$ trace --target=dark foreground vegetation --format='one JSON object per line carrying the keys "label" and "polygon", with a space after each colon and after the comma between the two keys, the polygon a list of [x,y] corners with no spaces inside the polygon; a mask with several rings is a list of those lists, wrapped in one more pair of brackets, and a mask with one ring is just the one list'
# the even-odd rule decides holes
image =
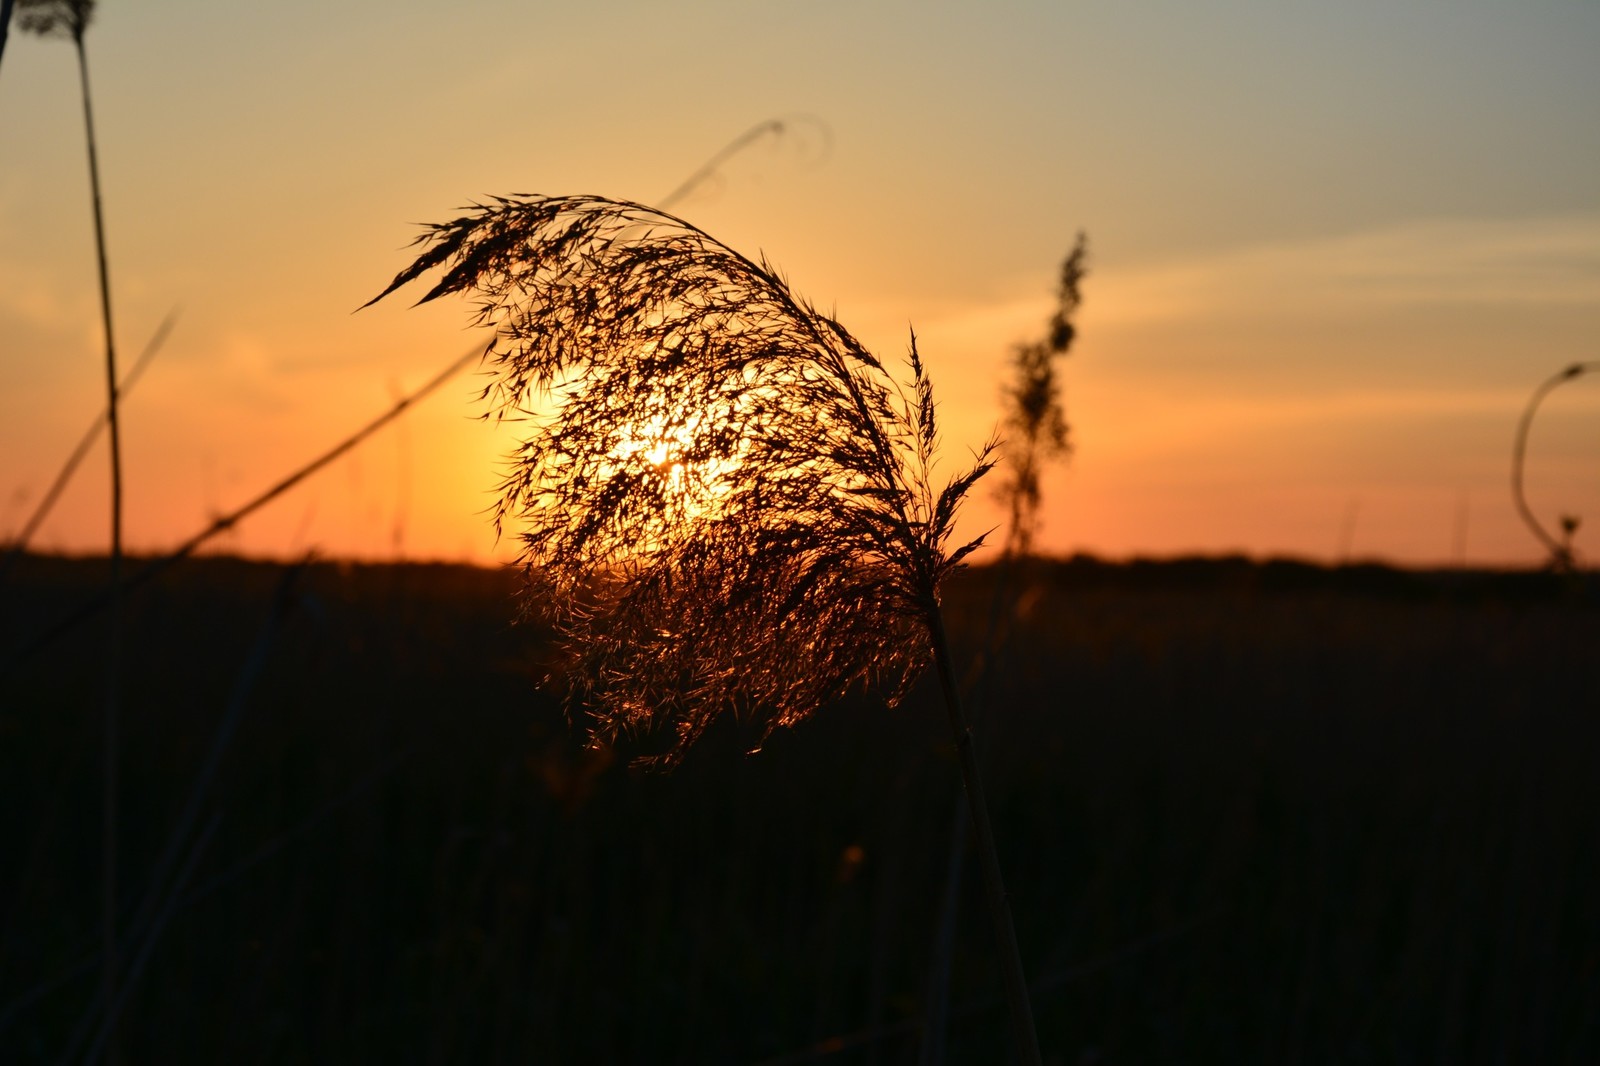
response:
{"label": "dark foreground vegetation", "polygon": [[[534,690],[544,653],[537,625],[512,626],[512,574],[448,566],[309,566],[283,592],[284,566],[210,558],[185,563],[126,602],[120,874],[127,931],[231,703],[238,723],[173,863],[142,961],[134,944],[119,965],[131,985],[118,1040],[125,1062],[554,1063],[916,1063],[959,780],[943,714],[928,686],[893,713],[862,702],[828,709],[751,756],[737,726],[714,730],[671,775],[630,771],[629,752],[585,753],[551,695]],[[1032,572],[979,731],[991,801],[1046,1060],[1060,1063],[1599,1062],[1600,1049],[1600,608],[1592,582],[1544,575],[1429,574],[1232,560],[1110,565],[1079,559]],[[0,678],[0,1061],[58,1062],[99,986],[101,619],[11,664]],[[988,928],[970,875],[954,950],[950,1061],[1002,1063],[1007,1040]],[[104,585],[106,562],[26,557],[0,592],[0,655],[7,655]],[[958,657],[976,647],[989,612],[990,573],[958,574],[947,600]]]}

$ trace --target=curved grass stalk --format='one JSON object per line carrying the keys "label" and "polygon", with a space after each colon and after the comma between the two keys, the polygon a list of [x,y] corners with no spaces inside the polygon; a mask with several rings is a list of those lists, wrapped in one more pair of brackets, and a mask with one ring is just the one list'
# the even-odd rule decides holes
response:
{"label": "curved grass stalk", "polygon": [[912,335],[907,379],[900,383],[845,328],[801,299],[769,264],[744,257],[680,218],[639,204],[585,196],[512,196],[473,206],[455,220],[426,228],[417,257],[370,304],[436,270],[441,273],[418,303],[457,293],[477,296],[475,322],[497,331],[487,355],[498,372],[484,393],[492,415],[527,417],[535,429],[512,455],[495,514],[496,529],[517,528],[530,608],[547,613],[564,642],[569,708],[587,717],[595,741],[670,732],[673,741],[654,761],[670,766],[723,713],[759,719],[764,733],[793,724],[850,690],[871,689],[895,703],[929,664],[937,668],[974,818],[1018,1050],[1026,1063],[1039,1062],[1026,987],[971,740],[953,681],[939,600],[939,584],[984,538],[952,546],[955,515],[967,491],[993,466],[993,442],[940,487],[934,481],[937,430],[932,388]]}
{"label": "curved grass stalk", "polygon": [[1570,365],[1544,381],[1533,392],[1519,420],[1513,443],[1511,482],[1513,501],[1520,517],[1549,553],[1552,567],[1558,571],[1571,570],[1575,562],[1570,540],[1578,525],[1577,517],[1562,515],[1563,538],[1559,541],[1541,524],[1528,505],[1524,492],[1524,471],[1527,441],[1534,416],[1547,395],[1560,385],[1593,370],[1600,370],[1600,362],[1581,362]]}
{"label": "curved grass stalk", "polygon": [[[1081,230],[1062,264],[1057,289],[1057,302],[1042,340],[1015,345],[1010,360],[1013,376],[1003,389],[1008,433],[1003,477],[998,494],[1009,516],[1002,556],[992,567],[993,581],[983,640],[969,668],[966,687],[974,730],[981,724],[989,680],[1009,638],[1017,604],[1013,584],[1018,569],[1031,554],[1042,501],[1041,473],[1046,462],[1071,455],[1069,427],[1061,401],[1054,360],[1068,354],[1077,334],[1074,318],[1082,302],[1081,285],[1087,270],[1087,236]],[[959,802],[952,816],[939,922],[935,935],[919,1059],[920,1066],[943,1066],[946,1056],[950,984],[956,928],[971,818]]]}

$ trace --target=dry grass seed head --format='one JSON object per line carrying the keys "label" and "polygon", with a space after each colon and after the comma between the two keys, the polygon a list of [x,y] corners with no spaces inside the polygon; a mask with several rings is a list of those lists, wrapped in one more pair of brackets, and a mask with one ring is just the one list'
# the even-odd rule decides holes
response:
{"label": "dry grass seed head", "polygon": [[76,40],[81,39],[93,17],[96,0],[15,0],[15,13],[20,31],[35,33],[42,36],[65,36]]}
{"label": "dry grass seed head", "polygon": [[998,495],[1010,503],[1011,519],[1007,552],[1028,555],[1039,523],[1039,511],[1042,497],[1040,478],[1045,463],[1071,454],[1070,430],[1061,401],[1054,360],[1068,354],[1077,333],[1073,319],[1082,302],[1081,283],[1087,272],[1087,237],[1081,231],[1062,265],[1055,308],[1044,339],[1014,346],[1011,359],[1013,377],[1003,390],[1008,435],[1007,466]]}
{"label": "dry grass seed head", "polygon": [[846,329],[799,298],[769,264],[748,259],[681,219],[640,205],[598,198],[517,195],[472,206],[456,220],[427,227],[416,259],[373,302],[435,269],[443,272],[418,303],[455,293],[476,294],[475,322],[493,328],[491,412],[541,412],[503,480],[494,519],[518,528],[530,607],[549,614],[564,639],[571,698],[585,709],[598,739],[667,727],[676,739],[662,759],[670,764],[722,712],[760,715],[766,731],[792,723],[851,689],[872,688],[898,700],[930,656],[926,624],[941,580],[981,539],[951,551],[948,544],[959,500],[992,464],[990,443],[971,466],[936,492],[931,481],[937,437],[931,384],[911,338],[910,379],[902,388]]}

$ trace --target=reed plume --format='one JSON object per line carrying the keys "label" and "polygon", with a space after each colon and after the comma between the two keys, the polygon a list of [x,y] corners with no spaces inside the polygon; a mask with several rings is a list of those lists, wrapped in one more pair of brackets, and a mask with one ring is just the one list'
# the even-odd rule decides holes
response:
{"label": "reed plume", "polygon": [[871,687],[895,703],[930,661],[937,667],[975,825],[1017,1048],[1025,1063],[1040,1062],[1028,997],[972,744],[953,679],[938,595],[939,584],[984,538],[952,547],[953,522],[964,495],[993,466],[994,441],[978,449],[970,466],[935,487],[937,431],[933,391],[912,334],[903,383],[834,319],[802,300],[770,264],[746,258],[679,217],[637,204],[586,196],[517,196],[472,205],[456,220],[426,227],[416,258],[370,304],[435,269],[443,273],[418,303],[457,293],[477,294],[476,323],[496,330],[486,354],[495,372],[483,395],[495,415],[529,419],[534,428],[512,457],[495,510],[496,529],[517,525],[530,606],[548,612],[565,644],[571,706],[584,710],[597,740],[666,728],[674,739],[657,760],[670,765],[724,712],[758,717],[765,731],[793,724],[849,690]]}
{"label": "reed plume", "polygon": [[678,217],[639,205],[595,198],[516,196],[476,205],[460,219],[427,228],[417,260],[397,276],[380,298],[437,266],[445,272],[419,302],[470,290],[479,296],[475,320],[498,331],[487,353],[497,373],[485,394],[495,414],[534,420],[501,486],[494,522],[518,527],[530,604],[550,610],[566,644],[574,704],[587,708],[597,738],[669,726],[676,740],[662,758],[672,763],[720,712],[762,715],[766,730],[792,724],[849,689],[872,687],[896,701],[930,658],[926,619],[937,607],[938,584],[982,539],[950,549],[953,520],[963,495],[992,464],[987,445],[969,468],[935,489],[933,471],[937,430],[931,385],[912,336],[908,380],[901,386],[845,328],[798,297],[769,264],[749,260]]}
{"label": "reed plume", "polygon": [[1082,301],[1081,284],[1087,270],[1087,237],[1081,231],[1062,265],[1056,306],[1043,339],[1014,346],[1011,358],[1014,377],[1004,390],[1008,436],[1007,460],[999,493],[1009,506],[1010,516],[1006,545],[1006,557],[1030,555],[1038,525],[1042,498],[1040,475],[1046,462],[1071,454],[1069,428],[1061,402],[1054,361],[1068,354],[1077,333],[1073,319]]}

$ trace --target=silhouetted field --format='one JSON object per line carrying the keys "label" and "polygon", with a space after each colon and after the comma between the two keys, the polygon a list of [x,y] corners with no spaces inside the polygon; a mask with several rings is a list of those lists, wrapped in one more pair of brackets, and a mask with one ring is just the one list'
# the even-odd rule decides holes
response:
{"label": "silhouetted field", "polygon": [[[632,772],[627,755],[584,753],[553,696],[536,690],[544,649],[537,625],[512,625],[514,574],[449,566],[310,566],[278,602],[283,566],[209,558],[186,563],[129,599],[122,771],[122,926],[127,929],[231,699],[243,712],[188,839],[203,841],[188,869],[143,963],[130,946],[121,969],[136,971],[119,1038],[128,1063],[915,1062],[960,776],[931,683],[892,713],[863,700],[829,709],[746,757],[753,733],[731,724],[714,732],[670,775]],[[1046,1059],[1057,1063],[1600,1062],[1600,609],[1593,586],[1541,575],[1432,574],[1228,560],[1109,565],[1081,559],[1031,571],[1012,634],[984,702],[979,745]],[[0,693],[0,1061],[57,1062],[98,987],[102,618],[10,667]],[[970,874],[955,952],[950,1047],[953,1062],[1005,1062],[1007,1040],[988,927]],[[0,653],[17,647],[101,587],[106,563],[31,557],[0,592]],[[958,658],[976,648],[988,617],[991,574],[958,574],[947,601]]]}

